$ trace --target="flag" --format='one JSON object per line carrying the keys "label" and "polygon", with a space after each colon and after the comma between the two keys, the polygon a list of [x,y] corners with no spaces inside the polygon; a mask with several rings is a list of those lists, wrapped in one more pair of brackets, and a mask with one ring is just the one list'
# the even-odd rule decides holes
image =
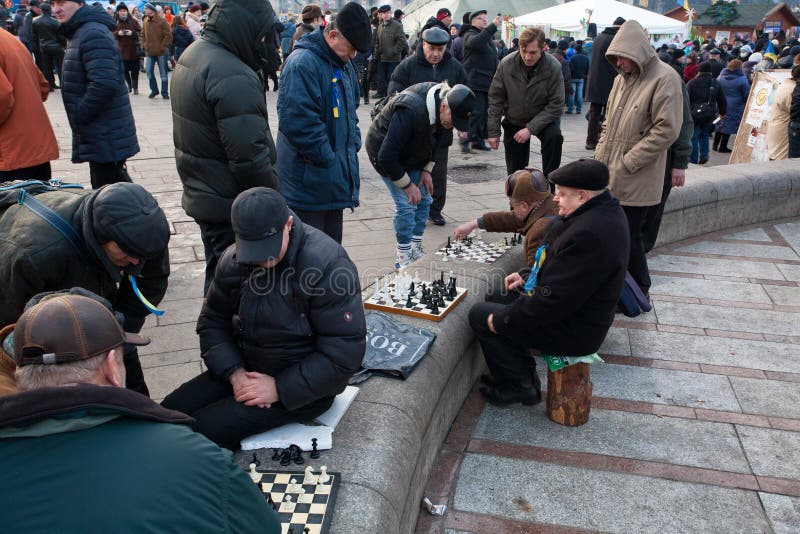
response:
{"label": "flag", "polygon": [[688,0],[684,0],[683,4],[683,8],[688,11],[690,10],[689,2]]}
{"label": "flag", "polygon": [[768,42],[768,44],[763,54],[763,58],[771,58],[774,64],[775,63],[777,62],[777,55],[772,43],[773,42]]}

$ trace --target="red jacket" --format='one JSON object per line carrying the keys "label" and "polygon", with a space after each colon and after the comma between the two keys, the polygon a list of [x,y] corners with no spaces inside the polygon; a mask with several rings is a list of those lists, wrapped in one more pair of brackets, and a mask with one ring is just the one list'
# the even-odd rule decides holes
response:
{"label": "red jacket", "polygon": [[0,28],[0,171],[7,171],[30,167],[54,160],[59,158],[58,147],[54,132],[43,103],[49,95],[49,84],[34,63],[30,54],[23,44],[14,36],[5,30]]}
{"label": "red jacket", "polygon": [[698,63],[692,63],[684,65],[683,74],[683,78],[685,82],[688,82],[695,78],[698,72],[699,67]]}

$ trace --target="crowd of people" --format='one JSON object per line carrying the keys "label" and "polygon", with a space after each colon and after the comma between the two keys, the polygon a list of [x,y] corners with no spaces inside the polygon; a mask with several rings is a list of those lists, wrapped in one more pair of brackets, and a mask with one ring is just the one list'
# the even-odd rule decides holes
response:
{"label": "crowd of people", "polygon": [[[104,8],[75,0],[30,1],[18,39],[0,28],[0,291],[0,440],[7,492],[21,505],[3,507],[0,523],[27,529],[109,530],[121,520],[159,530],[278,531],[276,516],[253,484],[222,449],[236,450],[244,437],[292,422],[307,422],[325,412],[363,362],[366,328],[358,271],[342,244],[344,210],[359,208],[359,152],[363,148],[393,202],[397,270],[425,256],[423,237],[427,224],[444,225],[449,150],[456,137],[463,152],[504,148],[510,210],[488,213],[457,226],[452,235],[460,240],[476,229],[523,234],[524,265],[490,287],[486,300],[468,313],[488,366],[481,392],[492,404],[538,404],[542,393],[530,348],[554,355],[586,355],[597,351],[613,321],[627,272],[646,297],[651,284],[646,255],[656,242],[664,206],[672,188],[683,186],[688,163],[707,163],[712,134],[714,149],[723,152],[738,129],[753,70],[787,62],[793,75],[779,87],[770,126],[770,158],[800,157],[800,55],[792,42],[774,54],[775,43],[685,43],[685,49],[655,49],[639,22],[619,19],[591,39],[550,41],[539,29],[524,29],[508,48],[495,38],[503,19],[477,9],[455,24],[447,7],[437,10],[409,46],[400,11],[348,2],[334,16],[313,3],[304,7],[296,23],[280,19],[266,0],[218,0],[213,5],[190,3],[183,14],[146,2],[141,16],[121,1]],[[168,288],[170,226],[155,197],[131,179],[125,162],[140,150],[131,106],[142,67],[147,72],[151,98],[170,99],[176,167],[183,187],[182,207],[200,228],[205,257],[204,298],[196,329],[206,371],[172,391],[159,406],[150,400],[137,349],[150,341],[139,333],[148,314],[155,313]],[[72,134],[72,162],[89,164],[92,190],[50,182],[58,147],[43,101],[60,89]],[[562,165],[562,114],[583,113],[588,101],[586,147],[594,156]],[[95,483],[95,506],[86,513],[80,492],[65,490],[84,483],[81,473],[111,473],[124,473]],[[34,474],[49,450],[59,449],[58,466],[46,480]],[[265,95],[271,81],[277,94],[277,133],[270,128]],[[532,136],[541,143],[542,169],[529,167]],[[375,97],[369,126],[360,125],[357,107]],[[52,502],[50,513],[32,512],[30,502]],[[191,494],[191,508],[173,501]],[[136,468],[147,457],[153,469]]]}

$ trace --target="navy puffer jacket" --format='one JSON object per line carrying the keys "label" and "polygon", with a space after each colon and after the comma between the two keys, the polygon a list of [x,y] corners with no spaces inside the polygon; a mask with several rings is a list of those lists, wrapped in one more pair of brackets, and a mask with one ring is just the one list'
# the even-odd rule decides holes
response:
{"label": "navy puffer jacket", "polygon": [[84,5],[61,28],[68,40],[62,70],[62,96],[73,135],[72,162],[78,163],[87,161],[101,163],[120,162],[139,152],[136,130],[129,99],[127,86],[124,80],[120,52],[113,34],[116,24],[103,8]]}

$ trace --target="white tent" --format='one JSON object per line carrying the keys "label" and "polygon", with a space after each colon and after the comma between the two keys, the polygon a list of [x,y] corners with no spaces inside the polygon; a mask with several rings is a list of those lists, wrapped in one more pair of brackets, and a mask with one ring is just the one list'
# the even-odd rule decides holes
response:
{"label": "white tent", "polygon": [[586,29],[584,22],[596,23],[598,32],[611,25],[616,18],[621,16],[626,20],[637,20],[649,35],[682,34],[687,35],[687,24],[651,11],[613,0],[575,0],[570,2],[522,15],[514,18],[514,25],[519,26],[526,26],[549,27],[551,31],[559,31],[572,33],[585,34]]}

